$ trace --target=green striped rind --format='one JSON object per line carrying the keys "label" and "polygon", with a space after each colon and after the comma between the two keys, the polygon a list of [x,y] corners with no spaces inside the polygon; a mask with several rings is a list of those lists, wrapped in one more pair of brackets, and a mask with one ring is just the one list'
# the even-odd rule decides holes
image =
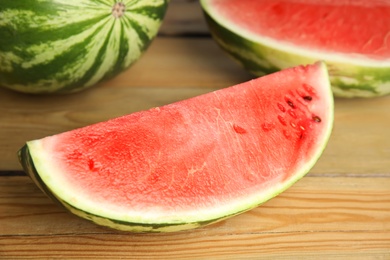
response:
{"label": "green striped rind", "polygon": [[[0,86],[27,93],[60,93],[75,92],[94,85],[98,82],[112,77],[126,69],[136,61],[147,48],[157,33],[163,19],[169,0],[129,0],[125,1],[103,0],[50,0],[30,1],[26,0],[18,1],[5,0],[0,2]],[[123,16],[116,18],[112,15],[112,8],[115,2],[123,2],[126,6],[126,10]]]}
{"label": "green striped rind", "polygon": [[228,53],[233,59],[237,61],[247,70],[255,75],[260,76],[302,64],[310,64],[319,60],[325,61],[329,70],[332,89],[335,96],[342,97],[373,97],[386,95],[390,93],[390,61],[381,62],[357,58],[344,58],[339,55],[329,55],[325,53],[319,53],[309,52],[293,46],[288,46],[284,44],[272,44],[266,40],[256,40],[236,28],[231,28],[228,22],[222,20],[223,18],[216,18],[208,4],[208,0],[201,0],[205,17],[211,33],[213,37],[220,47]]}

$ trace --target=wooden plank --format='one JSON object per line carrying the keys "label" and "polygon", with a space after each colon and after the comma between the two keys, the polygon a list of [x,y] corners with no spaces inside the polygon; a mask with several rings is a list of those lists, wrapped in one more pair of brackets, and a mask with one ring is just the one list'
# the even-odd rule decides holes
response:
{"label": "wooden plank", "polygon": [[388,139],[390,126],[390,96],[385,97],[369,99],[335,99],[335,115],[333,132],[327,147],[322,156],[311,172],[314,173],[323,173],[335,175],[351,176],[367,174],[368,176],[377,175],[384,175],[389,176],[390,162],[390,137]]}
{"label": "wooden plank", "polygon": [[204,17],[201,6],[199,1],[195,0],[171,0],[163,23],[158,34],[163,35],[188,35],[209,35],[209,30]]}
{"label": "wooden plank", "polygon": [[388,232],[373,233],[369,232],[330,232],[321,232],[293,234],[264,234],[254,233],[249,235],[245,234],[211,234],[198,232],[190,234],[170,235],[162,234],[150,236],[145,235],[103,234],[40,236],[12,237],[0,238],[0,242],[4,245],[0,250],[0,257],[7,259],[83,259],[87,258],[96,259],[285,259],[359,259],[363,260],[378,259],[389,259],[390,255],[389,249],[390,245],[389,241],[390,237]]}
{"label": "wooden plank", "polygon": [[158,37],[151,45],[144,55],[128,70],[113,79],[98,86],[98,88],[103,88],[107,87],[111,88],[120,89],[132,87],[141,87],[145,88],[150,87],[179,88],[222,88],[251,79],[254,76],[247,72],[237,63],[222,51],[212,39],[208,37],[203,37],[199,38],[195,37]]}
{"label": "wooden plank", "polygon": [[374,177],[359,178],[355,177],[342,178],[324,177],[305,177],[285,192],[259,207],[248,212],[213,225],[191,231],[165,234],[129,234],[100,227],[66,213],[63,209],[54,204],[35,187],[27,177],[0,177],[0,256],[8,259],[13,257],[44,259],[55,257],[78,258],[82,257],[101,258],[134,256],[143,259],[153,258],[166,259],[202,259],[257,258],[261,256],[265,258],[286,257],[309,257],[337,258],[370,259],[374,257],[385,259],[390,256],[390,178]]}

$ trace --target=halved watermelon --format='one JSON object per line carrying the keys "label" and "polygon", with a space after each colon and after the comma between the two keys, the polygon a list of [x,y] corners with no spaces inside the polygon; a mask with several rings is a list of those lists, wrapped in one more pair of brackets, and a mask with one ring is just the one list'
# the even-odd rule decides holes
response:
{"label": "halved watermelon", "polygon": [[248,70],[256,75],[262,75],[288,67],[323,60],[327,63],[334,94],[341,97],[370,97],[390,94],[390,6],[389,2],[378,0],[367,1],[363,0],[354,1],[340,0],[230,0],[200,0],[213,37],[221,47]]}
{"label": "halved watermelon", "polygon": [[23,167],[42,190],[74,214],[99,224],[121,230],[158,232],[190,229],[215,222],[251,209],[279,194],[307,173],[316,162],[327,143],[333,123],[333,100],[326,67],[323,62],[312,65],[295,67],[241,84],[164,106],[150,109],[41,139],[27,142],[19,154]]}

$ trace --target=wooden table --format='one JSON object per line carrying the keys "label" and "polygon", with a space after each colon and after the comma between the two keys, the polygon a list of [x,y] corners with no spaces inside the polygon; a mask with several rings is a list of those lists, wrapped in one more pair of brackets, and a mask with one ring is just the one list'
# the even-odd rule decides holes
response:
{"label": "wooden table", "polygon": [[248,80],[252,77],[223,53],[208,36],[179,36],[162,33],[153,43],[145,55],[132,68],[113,79],[81,93],[62,96],[29,96],[0,88],[0,259],[66,259],[97,258],[112,259],[126,258],[141,259],[390,259],[390,96],[372,99],[335,99],[335,124],[331,139],[322,157],[308,175],[282,194],[253,210],[222,222],[192,231],[162,234],[134,234],[115,231],[97,226],[69,214],[54,204],[40,192],[23,172],[17,160],[16,152],[26,141],[61,132],[140,110],[162,105]]}

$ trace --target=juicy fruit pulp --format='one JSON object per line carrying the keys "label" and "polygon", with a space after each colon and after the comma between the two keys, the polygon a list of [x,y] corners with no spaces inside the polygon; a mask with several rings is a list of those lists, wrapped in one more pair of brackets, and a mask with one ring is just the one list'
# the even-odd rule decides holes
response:
{"label": "juicy fruit pulp", "polygon": [[75,214],[103,225],[123,230],[156,232],[184,230],[215,222],[253,208],[283,191],[309,171],[319,157],[329,138],[333,121],[333,101],[326,68],[322,62],[314,65],[293,68],[238,85],[161,107],[135,113],[93,125],[38,140],[31,141],[21,150],[20,157],[25,169],[37,184],[49,195]]}
{"label": "juicy fruit pulp", "polygon": [[388,33],[390,29],[390,5],[384,1],[340,1],[328,0],[324,1],[312,0],[306,1],[284,0],[201,0],[212,33],[219,45],[254,74],[261,75],[285,68],[318,60],[325,60],[329,68],[334,94],[343,97],[369,97],[383,95],[390,93],[390,47],[387,43]]}
{"label": "juicy fruit pulp", "polygon": [[38,1],[21,0],[17,1],[0,1],[0,86],[26,93],[62,93],[75,92],[93,86],[98,82],[113,77],[129,67],[141,56],[157,33],[168,5],[168,0],[113,1],[109,0],[94,1],[90,0],[44,0]]}

